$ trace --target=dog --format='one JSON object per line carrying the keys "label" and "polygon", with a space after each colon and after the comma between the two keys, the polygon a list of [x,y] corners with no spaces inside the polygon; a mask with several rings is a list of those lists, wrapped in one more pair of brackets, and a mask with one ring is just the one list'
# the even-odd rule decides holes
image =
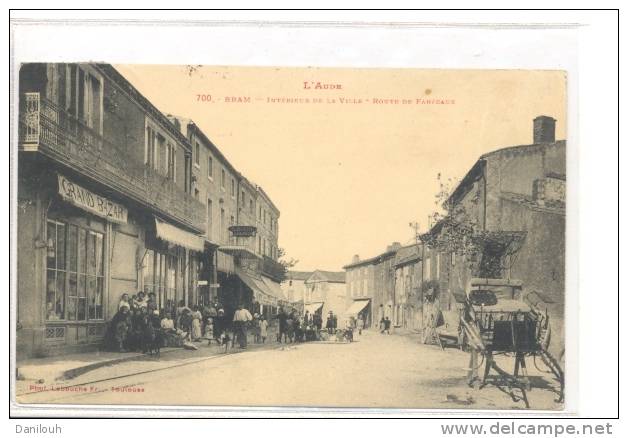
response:
{"label": "dog", "polygon": [[224,330],[221,334],[219,340],[219,345],[223,347],[224,347],[224,352],[227,353],[232,347],[233,349],[233,338],[234,340],[233,333],[229,330]]}

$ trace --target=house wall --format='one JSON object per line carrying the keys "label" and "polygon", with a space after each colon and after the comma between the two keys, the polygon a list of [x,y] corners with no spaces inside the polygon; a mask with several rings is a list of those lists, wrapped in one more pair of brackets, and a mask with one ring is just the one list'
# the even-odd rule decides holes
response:
{"label": "house wall", "polygon": [[257,217],[256,221],[258,237],[257,247],[260,248],[261,241],[261,249],[260,254],[271,258],[277,261],[278,243],[278,224],[279,214],[258,187],[257,202]]}
{"label": "house wall", "polygon": [[[231,218],[233,216],[233,226],[237,222],[237,176],[221,158],[216,154],[203,138],[195,134],[193,130],[188,126],[188,137],[192,146],[192,172],[193,178],[192,193],[205,207],[207,219],[206,226],[208,240],[217,244],[226,245],[231,244],[230,234],[227,228],[232,225]],[[212,173],[209,175],[209,157],[212,157]],[[211,199],[211,219],[209,218],[208,203]],[[222,171],[225,171],[224,186],[222,179]],[[221,210],[224,210],[224,216],[221,223]],[[232,194],[231,189],[232,180],[234,184],[234,189]],[[198,159],[196,155],[197,143],[199,152]]]}
{"label": "house wall", "polygon": [[306,289],[305,280],[296,280],[288,278],[281,283],[282,290],[284,291],[284,295],[287,297],[290,302],[294,302],[304,300],[306,303],[309,302],[306,298]]}

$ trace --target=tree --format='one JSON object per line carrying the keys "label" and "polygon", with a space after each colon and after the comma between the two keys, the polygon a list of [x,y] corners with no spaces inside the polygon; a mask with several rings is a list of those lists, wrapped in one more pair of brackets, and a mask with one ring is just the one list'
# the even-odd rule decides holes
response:
{"label": "tree", "polygon": [[450,178],[445,182],[439,172],[437,176],[439,184],[439,190],[435,196],[435,203],[438,209],[430,215],[433,225],[431,230],[421,236],[421,241],[429,247],[443,254],[461,256],[467,267],[474,275],[487,278],[500,278],[505,268],[512,264],[512,257],[520,248],[526,234],[525,232],[498,231],[488,231],[481,227],[478,219],[481,194],[479,186],[475,188],[471,188],[472,192],[462,200],[452,200],[451,195],[455,187],[455,181]]}
{"label": "tree", "polygon": [[282,271],[282,276],[281,280],[283,281],[286,277],[288,271],[292,268],[298,264],[299,260],[292,258],[287,259],[286,257],[285,248],[278,248],[278,262],[282,267],[283,273]]}

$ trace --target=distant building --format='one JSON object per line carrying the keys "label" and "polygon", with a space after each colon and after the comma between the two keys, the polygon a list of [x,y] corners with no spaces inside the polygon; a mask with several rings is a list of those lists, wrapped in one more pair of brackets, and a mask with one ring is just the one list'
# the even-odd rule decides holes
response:
{"label": "distant building", "polygon": [[304,282],[306,290],[304,311],[308,311],[311,315],[319,311],[324,320],[330,311],[339,317],[342,317],[347,307],[346,288],[345,284],[346,278],[345,272],[338,272],[315,270]]}
{"label": "distant building", "polygon": [[422,280],[422,261],[423,245],[419,244],[415,244],[402,247],[397,251],[393,262],[393,266],[395,271],[393,316],[392,319],[394,326],[419,330],[422,326],[422,316],[421,312],[422,298],[421,290]]}
{"label": "distant building", "polygon": [[305,303],[306,289],[305,281],[312,275],[313,271],[288,271],[284,280],[281,285],[284,294],[291,303],[302,302],[300,303]]}
{"label": "distant building", "polygon": [[346,312],[358,314],[363,318],[367,326],[377,325],[382,318],[387,317],[392,320],[395,303],[394,269],[393,265],[396,253],[401,247],[400,242],[395,242],[387,247],[386,251],[374,257],[362,260],[356,255],[350,264],[343,267],[346,272],[347,284],[347,298],[353,301]]}

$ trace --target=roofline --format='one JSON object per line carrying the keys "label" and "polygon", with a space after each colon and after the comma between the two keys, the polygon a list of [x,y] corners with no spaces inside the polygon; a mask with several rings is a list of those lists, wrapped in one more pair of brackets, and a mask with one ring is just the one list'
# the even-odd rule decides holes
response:
{"label": "roofline", "polygon": [[233,166],[222,152],[209,138],[202,130],[194,121],[193,119],[189,119],[187,126],[188,131],[188,135],[194,134],[201,138],[208,146],[212,151],[229,169],[233,173],[240,178],[242,176],[238,170]]}
{"label": "roofline", "polygon": [[280,211],[270,198],[269,196],[260,185],[256,185],[256,188],[258,191],[262,196],[275,211],[276,212],[278,217],[280,216]]}
{"label": "roofline", "polygon": [[473,173],[479,172],[481,166],[485,165],[487,158],[491,158],[499,154],[510,151],[533,148],[536,147],[540,148],[550,146],[556,146],[566,144],[566,140],[556,140],[558,141],[547,143],[537,143],[522,145],[509,146],[501,148],[482,154],[476,162],[463,178],[445,202],[446,205],[451,204],[458,201],[456,199],[464,189],[471,181],[475,181],[478,176]]}
{"label": "roofline", "polygon": [[345,265],[342,268],[345,270],[361,266],[368,264],[377,264],[382,262],[383,260],[395,255],[397,253],[398,249],[395,250],[387,251],[376,256],[372,257],[368,259],[361,260],[358,262]]}

